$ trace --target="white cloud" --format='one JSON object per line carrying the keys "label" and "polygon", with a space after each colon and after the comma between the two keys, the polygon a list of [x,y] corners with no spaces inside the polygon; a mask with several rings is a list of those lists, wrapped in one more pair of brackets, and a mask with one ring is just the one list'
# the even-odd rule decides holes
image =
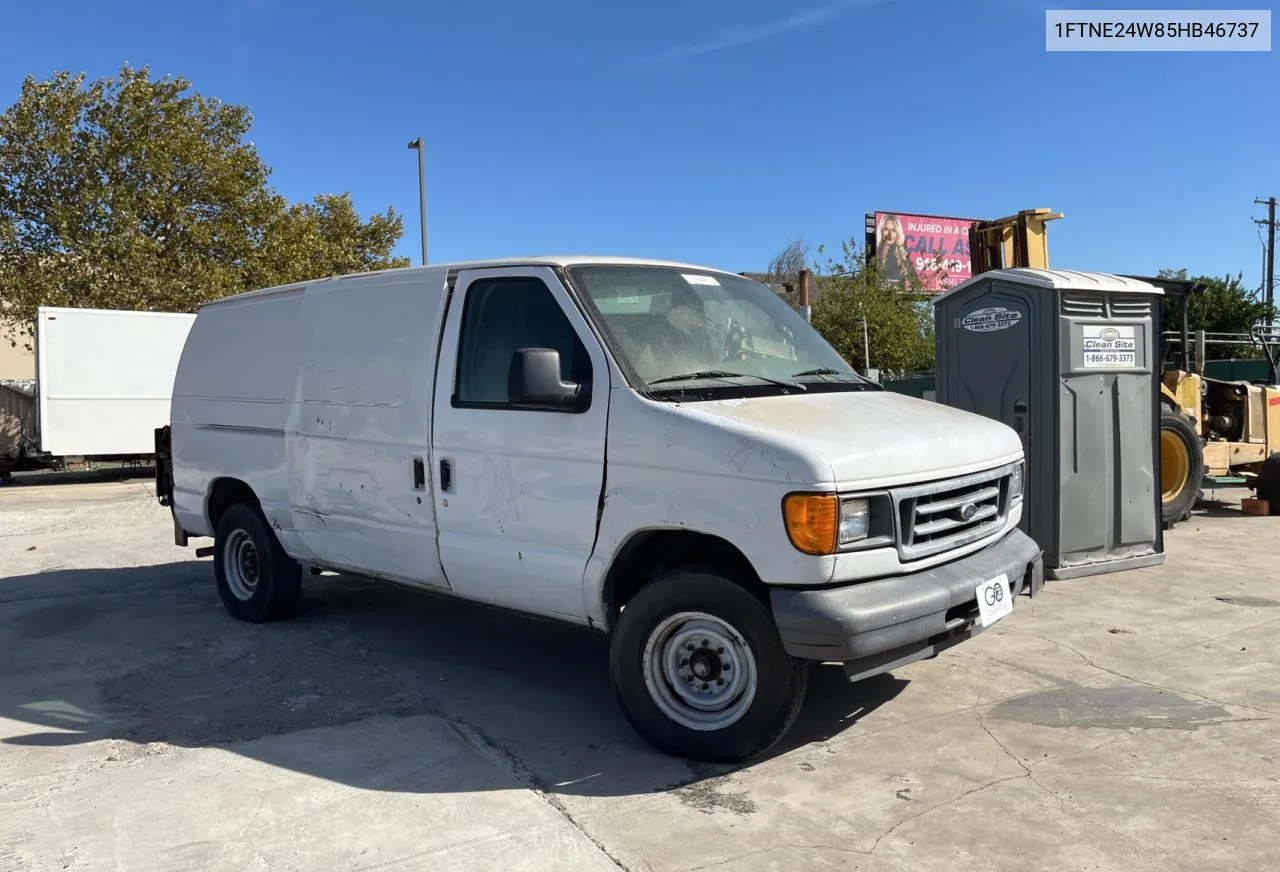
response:
{"label": "white cloud", "polygon": [[797,30],[818,26],[835,20],[855,10],[879,4],[889,0],[840,0],[826,6],[810,8],[795,12],[784,18],[752,27],[737,27],[725,29],[714,37],[700,42],[674,46],[649,58],[647,63],[660,63],[702,55],[757,42]]}

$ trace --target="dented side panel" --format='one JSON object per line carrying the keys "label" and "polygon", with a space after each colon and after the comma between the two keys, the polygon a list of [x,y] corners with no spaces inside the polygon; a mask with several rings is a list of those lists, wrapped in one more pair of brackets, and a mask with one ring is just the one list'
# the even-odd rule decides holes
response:
{"label": "dented side panel", "polygon": [[171,439],[175,516],[181,528],[195,536],[211,536],[214,532],[206,511],[210,490],[219,477],[231,477],[245,482],[253,489],[270,524],[283,531],[280,542],[293,555],[299,544],[288,535],[291,511],[284,436],[297,374],[301,303],[305,287],[298,285],[276,290],[272,294],[228,300],[202,309],[191,328],[178,366],[171,406]]}
{"label": "dented side panel", "polygon": [[311,285],[302,306],[303,339],[296,388],[286,432],[292,527],[304,548],[320,565],[418,585],[447,588],[437,549],[429,477],[420,488],[414,484],[414,458],[426,465],[430,441],[433,371],[444,298],[445,270],[354,277]]}

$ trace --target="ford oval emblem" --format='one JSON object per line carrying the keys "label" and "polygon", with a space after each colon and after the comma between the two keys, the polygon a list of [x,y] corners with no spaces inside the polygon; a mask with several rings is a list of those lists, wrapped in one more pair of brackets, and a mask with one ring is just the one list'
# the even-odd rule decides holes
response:
{"label": "ford oval emblem", "polygon": [[960,516],[963,521],[970,521],[977,514],[978,508],[975,503],[965,503],[960,509]]}

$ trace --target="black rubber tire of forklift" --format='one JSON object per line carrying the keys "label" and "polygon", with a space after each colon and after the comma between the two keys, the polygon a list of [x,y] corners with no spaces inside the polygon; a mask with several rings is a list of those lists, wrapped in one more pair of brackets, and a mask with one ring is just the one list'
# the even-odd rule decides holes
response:
{"label": "black rubber tire of forklift", "polygon": [[1256,497],[1261,500],[1267,500],[1270,504],[1269,509],[1270,515],[1280,515],[1280,452],[1271,455],[1264,461],[1257,477],[1255,493]]}
{"label": "black rubber tire of forklift", "polygon": [[[1162,452],[1166,436],[1176,439],[1186,453],[1187,473],[1182,488],[1173,499],[1162,503],[1161,511],[1162,521],[1166,529],[1176,523],[1187,519],[1200,494],[1200,488],[1204,475],[1203,448],[1192,424],[1183,414],[1167,409],[1162,409],[1160,421]],[[1159,483],[1163,490],[1163,481]],[[1162,478],[1164,472],[1162,462]]]}

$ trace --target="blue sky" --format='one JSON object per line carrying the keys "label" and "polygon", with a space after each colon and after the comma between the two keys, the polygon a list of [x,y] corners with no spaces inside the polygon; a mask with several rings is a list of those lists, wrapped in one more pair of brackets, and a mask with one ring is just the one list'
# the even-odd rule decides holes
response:
{"label": "blue sky", "polygon": [[[684,259],[734,270],[759,269],[794,234],[829,247],[862,234],[864,212],[880,209],[984,218],[1044,205],[1067,214],[1050,228],[1051,260],[1058,267],[1134,273],[1184,265],[1194,273],[1243,272],[1250,286],[1261,280],[1256,196],[1280,195],[1280,67],[1274,53],[1045,53],[1044,5],[1016,0],[894,2],[890,0],[734,0],[607,2],[580,0],[438,2],[251,0],[192,3],[62,1],[10,4],[0,62],[0,102],[10,103],[27,73],[43,78],[59,68],[108,75],[124,61],[186,76],[201,92],[250,106],[256,118],[253,136],[279,190],[293,199],[348,190],[364,213],[391,205],[406,218],[399,252],[417,257],[416,162],[404,143],[421,134],[428,147],[428,217],[432,261],[557,252],[615,253]],[[1208,8],[1212,3],[1166,3],[1161,8]]]}

